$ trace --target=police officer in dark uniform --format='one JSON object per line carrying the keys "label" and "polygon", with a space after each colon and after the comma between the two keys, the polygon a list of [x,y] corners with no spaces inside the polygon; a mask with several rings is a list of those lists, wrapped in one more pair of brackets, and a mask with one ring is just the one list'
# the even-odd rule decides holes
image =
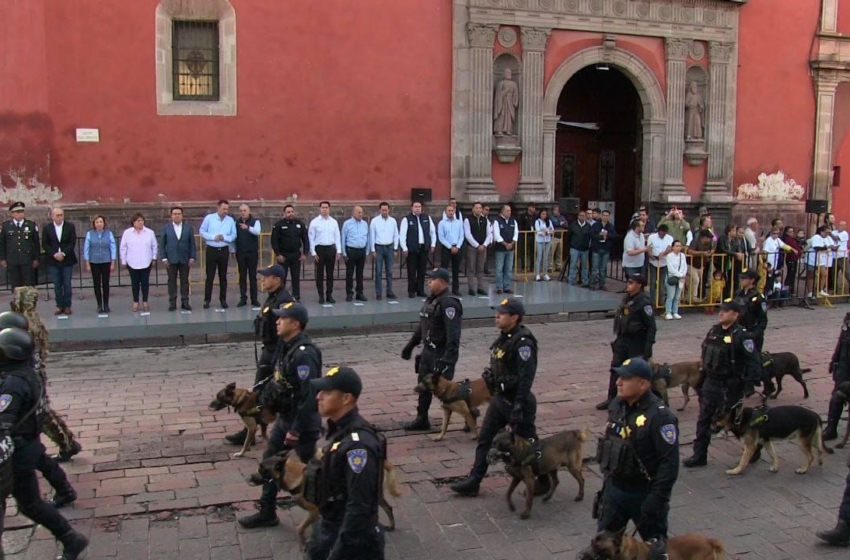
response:
{"label": "police officer in dark uniform", "polygon": [[627,281],[626,288],[626,295],[618,309],[614,322],[614,333],[616,337],[611,345],[613,351],[607,399],[596,405],[596,410],[606,410],[612,400],[617,394],[617,376],[614,372],[614,368],[618,367],[628,358],[641,357],[648,361],[652,356],[652,351],[656,336],[656,325],[653,308],[652,301],[648,293],[644,291],[647,281],[643,274],[638,273],[630,276]]}
{"label": "police officer in dark uniform", "polygon": [[[286,273],[283,267],[279,265],[274,265],[257,271],[261,278],[261,289],[267,293],[268,297],[254,321],[255,341],[259,338],[262,344],[262,350],[257,360],[257,367],[254,382],[255,390],[262,390],[262,386],[257,386],[273,373],[273,365],[278,343],[277,324],[277,316],[273,313],[282,304],[295,301],[288,291],[284,288]],[[235,445],[243,445],[247,432],[247,427],[238,432],[225,437],[226,441]]]}
{"label": "police officer in dark uniform", "polygon": [[21,202],[15,202],[9,208],[12,218],[2,223],[0,230],[0,265],[7,269],[7,277],[11,289],[21,286],[32,286],[36,284],[36,273],[39,265],[41,248],[38,230],[36,223],[24,218],[25,204]]}
{"label": "police officer in dark uniform", "polygon": [[742,308],[743,313],[739,320],[740,325],[744,328],[755,343],[757,352],[761,353],[763,348],[765,331],[768,324],[767,310],[768,306],[764,295],[758,292],[756,287],[759,277],[758,271],[751,268],[739,275],[740,288],[734,298]]}
{"label": "police officer in dark uniform", "polygon": [[[298,303],[290,302],[273,311],[277,318],[277,330],[280,340],[275,360],[274,375],[261,394],[261,403],[279,415],[271,430],[263,457],[268,458],[288,448],[296,452],[301,461],[307,463],[314,455],[321,428],[321,423],[310,381],[321,377],[322,353],[304,332],[308,322],[307,308]],[[260,510],[255,514],[239,519],[239,523],[245,528],[270,527],[279,523],[275,509],[276,496],[279,490],[275,482],[261,479],[256,472],[251,478],[251,482],[264,484],[260,502]]]}
{"label": "police officer in dark uniform", "polygon": [[[74,530],[55,508],[41,499],[36,471],[42,457],[46,455],[46,450],[39,438],[43,416],[44,387],[39,376],[31,365],[34,343],[28,332],[17,328],[8,328],[0,331],[0,405],[0,468],[2,472],[1,486],[6,487],[9,483],[7,462],[11,461],[13,486],[11,492],[21,513],[49,530],[63,545],[63,552],[58,560],[76,560],[88,545],[88,538]],[[5,514],[5,494],[0,502],[0,532],[2,532],[2,519]]]}
{"label": "police officer in dark uniform", "polygon": [[[453,379],[459,355],[459,346],[461,334],[461,320],[463,309],[460,300],[449,292],[448,286],[451,276],[445,268],[437,268],[426,273],[430,295],[426,300],[420,313],[420,323],[401,355],[403,359],[410,360],[413,349],[421,343],[425,343],[421,355],[417,357],[417,372],[420,378],[429,373],[442,376],[449,380]],[[416,419],[402,427],[406,430],[430,430],[430,423],[428,412],[432,399],[431,392],[424,390],[419,393]]]}
{"label": "police officer in dark uniform", "polygon": [[293,205],[285,205],[284,210],[284,218],[274,224],[271,234],[271,244],[276,261],[284,268],[283,285],[286,285],[287,271],[292,277],[291,291],[296,301],[300,301],[300,276],[302,264],[306,258],[309,248],[308,227],[300,220],[295,218],[295,211]]}
{"label": "police officer in dark uniform", "polygon": [[336,367],[329,370],[325,377],[311,382],[317,395],[319,413],[328,419],[328,435],[315,485],[316,492],[315,501],[319,506],[320,519],[316,522],[307,555],[310,560],[383,560],[385,544],[383,531],[378,522],[379,502],[383,485],[383,464],[386,457],[386,438],[360,416],[357,406],[357,401],[362,391],[362,382],[354,370],[347,367]]}
{"label": "police officer in dark uniform", "polygon": [[535,419],[537,401],[531,390],[537,367],[538,346],[535,337],[522,322],[525,312],[523,304],[515,299],[505,297],[496,308],[496,325],[501,333],[491,347],[489,372],[485,372],[493,395],[480,430],[473,467],[468,478],[451,485],[452,490],[464,496],[477,496],[480,484],[487,470],[487,454],[498,431],[508,425],[512,427],[513,433],[521,437],[536,439]]}
{"label": "police officer in dark uniform", "polygon": [[605,478],[603,488],[594,509],[599,531],[620,531],[632,520],[644,541],[658,540],[651,550],[650,559],[666,558],[663,554],[668,528],[669,500],[679,472],[678,419],[651,390],[652,369],[646,361],[640,358],[626,359],[621,366],[613,369],[618,376],[617,386],[618,394],[609,407],[605,436],[599,443],[597,458]]}
{"label": "police officer in dark uniform", "polygon": [[684,467],[698,467],[707,465],[707,454],[712,432],[712,423],[717,412],[730,409],[745,397],[754,392],[754,387],[761,384],[761,360],[754,341],[738,322],[743,310],[737,301],[731,300],[720,305],[719,323],[711,328],[702,344],[702,386],[698,390],[700,405],[692,456],[684,460]]}
{"label": "police officer in dark uniform", "polygon": [[846,313],[836,346],[828,367],[828,371],[832,376],[834,383],[833,391],[829,403],[827,424],[822,436],[824,441],[834,440],[838,438],[837,428],[844,405],[844,399],[834,394],[840,383],[850,381],[850,313]]}

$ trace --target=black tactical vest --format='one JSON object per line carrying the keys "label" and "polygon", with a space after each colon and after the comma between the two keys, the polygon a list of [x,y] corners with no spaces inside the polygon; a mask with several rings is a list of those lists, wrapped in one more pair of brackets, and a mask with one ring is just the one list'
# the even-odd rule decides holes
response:
{"label": "black tactical vest", "polygon": [[517,349],[524,345],[529,345],[529,339],[536,349],[537,343],[535,338],[527,327],[520,325],[509,337],[501,336],[491,345],[490,366],[495,394],[501,394],[511,397],[515,394],[516,388],[519,378],[517,374]]}

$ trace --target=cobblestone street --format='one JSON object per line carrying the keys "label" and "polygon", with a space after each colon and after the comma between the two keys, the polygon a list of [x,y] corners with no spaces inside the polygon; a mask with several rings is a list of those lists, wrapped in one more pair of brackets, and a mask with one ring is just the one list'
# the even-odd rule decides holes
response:
{"label": "cobblestone street", "polygon": [[[61,511],[93,539],[87,558],[119,560],[301,558],[294,527],[305,515],[299,508],[280,512],[280,527],[246,532],[234,520],[253,508],[260,491],[245,484],[266,444],[262,441],[249,452],[251,458],[233,459],[236,448],[224,444],[222,437],[240,427],[239,417],[225,410],[215,413],[206,406],[229,380],[246,387],[253,378],[253,349],[250,343],[57,353],[48,362],[52,402],[79,435],[85,451],[65,467],[80,496],[74,507]],[[468,473],[475,447],[455,417],[445,440],[436,444],[426,434],[405,435],[398,427],[413,416],[415,402],[413,364],[398,357],[409,333],[319,338],[326,366],[343,362],[354,367],[365,380],[360,412],[389,433],[391,460],[398,466],[403,497],[394,501],[397,529],[388,535],[387,557],[410,559],[573,559],[596,531],[589,509],[602,481],[595,463],[586,465],[586,499],[575,503],[576,483],[564,472],[561,485],[549,503],[536,502],[529,521],[507,510],[503,495],[508,482],[500,467],[492,469],[479,498],[455,498],[444,482]],[[674,492],[670,520],[671,533],[699,532],[723,540],[731,558],[769,560],[847,558],[847,551],[818,546],[814,530],[833,527],[847,472],[847,450],[837,450],[803,476],[794,473],[803,456],[794,443],[777,443],[781,471],[769,474],[766,456],[739,477],[728,477],[723,471],[737,463],[742,448],[732,437],[713,441],[707,469],[682,470]],[[538,428],[541,435],[587,426],[594,432],[583,453],[592,456],[605,419],[593,406],[604,398],[610,354],[611,322],[607,320],[530,325],[540,343],[540,362],[534,388],[538,401]],[[811,373],[805,374],[812,397],[804,401],[801,387],[788,377],[778,404],[803,404],[824,415],[832,382],[826,370],[846,306],[810,311],[796,308],[771,312],[765,347],[770,351],[794,351]],[[660,321],[655,359],[670,362],[697,359],[702,337],[716,318],[692,312],[681,321]],[[57,547],[49,533],[16,516],[10,502],[4,546],[10,560],[40,560],[51,557]],[[495,328],[465,329],[456,380],[481,374]],[[698,405],[695,398],[680,416],[682,457],[689,455]],[[671,407],[681,406],[681,391],[673,389]],[[432,424],[438,424],[441,412],[432,406]]]}

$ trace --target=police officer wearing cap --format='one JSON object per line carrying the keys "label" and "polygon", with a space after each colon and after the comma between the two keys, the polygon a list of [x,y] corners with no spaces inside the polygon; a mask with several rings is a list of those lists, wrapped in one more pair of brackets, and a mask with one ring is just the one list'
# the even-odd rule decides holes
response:
{"label": "police officer wearing cap", "polygon": [[[281,305],[295,300],[284,287],[286,273],[282,266],[274,265],[257,271],[261,278],[261,287],[268,297],[254,321],[256,369],[254,384],[256,391],[263,388],[257,386],[272,375],[274,359],[278,344],[277,317],[273,312]],[[235,445],[243,445],[247,432],[247,427],[238,432],[225,437],[226,441]],[[256,342],[258,338],[262,344],[262,349],[258,357],[256,357]]]}
{"label": "police officer wearing cap", "polygon": [[822,436],[824,441],[834,440],[838,438],[837,428],[844,406],[845,398],[835,393],[839,385],[844,382],[850,381],[850,313],[847,313],[844,318],[837,343],[828,367],[828,371],[831,375],[834,382],[833,392],[829,402],[827,423]]}
{"label": "police officer wearing cap", "polygon": [[740,288],[735,295],[735,299],[743,310],[739,322],[745,329],[755,343],[757,352],[762,353],[765,332],[768,324],[766,297],[757,291],[756,285],[759,279],[758,270],[750,268],[739,275]]}
{"label": "police officer wearing cap", "polygon": [[[308,322],[307,309],[299,303],[289,302],[272,311],[277,317],[277,333],[280,340],[275,358],[273,379],[264,388],[261,397],[261,404],[278,414],[268,438],[264,459],[273,456],[287,448],[295,451],[302,462],[307,463],[314,455],[321,428],[321,423],[310,381],[321,377],[322,361],[321,352],[304,332]],[[275,509],[275,501],[278,490],[277,482],[259,479],[256,472],[251,478],[251,482],[264,484],[260,502],[260,510],[255,514],[239,519],[239,523],[246,528],[269,527],[279,523]]]}
{"label": "police officer wearing cap", "polygon": [[617,376],[614,372],[614,368],[618,367],[628,358],[641,357],[648,361],[652,356],[652,351],[656,336],[656,325],[652,302],[648,293],[644,291],[647,281],[643,274],[638,273],[630,275],[626,284],[626,294],[616,313],[613,330],[616,337],[611,344],[613,352],[607,397],[606,400],[596,405],[596,410],[606,410],[612,400],[617,394]]}
{"label": "police officer wearing cap", "polygon": [[54,507],[41,499],[36,470],[46,451],[39,438],[44,414],[44,388],[39,375],[31,365],[34,346],[32,338],[24,329],[8,328],[0,331],[0,498],[0,533],[5,512],[6,497],[10,494],[15,498],[19,512],[49,530],[63,545],[63,553],[57,560],[76,560],[88,545],[88,539],[73,529]]}
{"label": "police officer wearing cap", "polygon": [[[405,361],[410,359],[414,348],[423,343],[422,353],[416,359],[416,370],[420,379],[429,373],[449,379],[453,379],[459,355],[459,346],[461,334],[461,319],[463,311],[460,299],[450,294],[448,286],[451,276],[445,268],[437,268],[426,273],[430,295],[425,301],[420,312],[420,321],[410,340],[403,350],[401,356]],[[430,430],[430,423],[428,412],[432,399],[431,391],[424,390],[419,393],[416,419],[402,427],[407,431]]]}
{"label": "police officer wearing cap", "polygon": [[21,202],[14,202],[9,208],[12,218],[2,223],[0,230],[0,265],[7,269],[7,278],[11,289],[21,286],[32,286],[36,284],[36,272],[39,265],[41,248],[38,229],[35,222],[24,218],[25,204]]}
{"label": "police officer wearing cap", "polygon": [[650,560],[664,558],[664,542],[667,536],[670,497],[679,472],[678,419],[651,390],[652,370],[648,362],[640,358],[626,359],[621,366],[614,368],[617,379],[617,395],[609,406],[605,437],[600,440],[597,452],[600,468],[605,476],[603,488],[594,505],[594,516],[597,520],[598,530],[621,531],[631,519],[644,541],[658,540],[651,548]]}
{"label": "police officer wearing cap", "polygon": [[378,522],[378,510],[383,487],[384,461],[387,457],[386,438],[358,414],[357,402],[362,390],[362,383],[357,373],[349,367],[333,367],[323,378],[311,381],[317,396],[319,413],[328,419],[328,436],[316,478],[314,502],[319,506],[320,519],[316,522],[307,553],[309,560],[383,560],[385,544],[383,531]]}
{"label": "police officer wearing cap", "polygon": [[469,476],[464,480],[451,485],[452,490],[464,496],[477,496],[481,481],[488,470],[487,455],[496,433],[507,425],[511,426],[515,435],[535,440],[536,399],[531,390],[536,372],[538,350],[537,341],[531,332],[522,322],[525,312],[523,304],[515,299],[505,297],[496,308],[495,323],[501,333],[491,347],[489,372],[485,372],[493,396],[484,418],[476,447],[475,460]]}
{"label": "police officer wearing cap", "polygon": [[302,264],[306,259],[309,248],[308,228],[303,222],[295,217],[295,208],[288,203],[284,208],[284,218],[274,224],[271,234],[271,244],[275,257],[276,262],[284,268],[283,285],[286,285],[287,274],[291,275],[291,291],[296,301],[300,301],[300,276]]}
{"label": "police officer wearing cap", "polygon": [[685,467],[698,467],[707,465],[707,454],[712,432],[711,428],[716,414],[732,408],[746,397],[754,392],[754,387],[761,384],[761,359],[754,342],[738,321],[742,312],[740,304],[733,300],[728,300],[720,306],[719,323],[711,328],[702,344],[702,385],[698,389],[700,407],[693,446],[693,455],[683,461]]}

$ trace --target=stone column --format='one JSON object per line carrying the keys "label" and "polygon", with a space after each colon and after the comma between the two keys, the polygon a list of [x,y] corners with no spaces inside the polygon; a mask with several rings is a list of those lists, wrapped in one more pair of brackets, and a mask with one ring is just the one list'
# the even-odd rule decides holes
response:
{"label": "stone column", "polygon": [[664,177],[664,146],[667,124],[665,120],[642,120],[642,174],[640,199],[648,201],[657,199],[657,192],[661,187]]}
{"label": "stone column", "polygon": [[551,170],[549,176],[544,178],[545,187],[547,191],[551,195],[550,201],[560,197],[554,193],[555,177],[554,178],[556,164],[555,159],[557,126],[560,119],[560,115],[546,115],[542,117],[542,141],[543,145],[542,156],[542,161],[544,169]]}
{"label": "stone column", "polygon": [[522,78],[522,87],[520,101],[521,116],[520,125],[520,139],[522,151],[521,174],[516,200],[542,202],[551,201],[553,196],[552,185],[546,185],[543,180],[543,125],[542,104],[544,89],[544,51],[551,30],[547,29],[522,27],[521,31],[523,59]]}
{"label": "stone column", "polygon": [[832,159],[834,116],[836,91],[839,79],[835,72],[827,72],[819,71],[817,75],[817,95],[816,128],[813,177],[813,189],[809,198],[817,200],[830,200],[832,177]]}
{"label": "stone column", "polygon": [[730,202],[733,197],[730,170],[727,160],[727,136],[731,132],[727,129],[728,115],[727,99],[730,82],[730,65],[734,51],[734,44],[729,43],[709,42],[709,92],[706,133],[709,153],[708,162],[707,179],[704,189],[704,198],[711,202]]}
{"label": "stone column", "polygon": [[690,198],[684,187],[683,176],[683,164],[685,147],[684,134],[685,101],[686,87],[686,62],[691,43],[691,40],[669,39],[665,42],[667,63],[667,130],[664,181],[662,185],[660,196],[662,201],[680,202],[689,202]]}
{"label": "stone column", "polygon": [[470,155],[469,177],[467,181],[466,195],[468,199],[492,202],[498,200],[491,174],[492,167],[493,59],[494,38],[500,26],[493,24],[479,24],[471,23],[467,25],[468,39],[470,44],[471,86],[470,112],[471,116],[470,131],[471,146]]}

